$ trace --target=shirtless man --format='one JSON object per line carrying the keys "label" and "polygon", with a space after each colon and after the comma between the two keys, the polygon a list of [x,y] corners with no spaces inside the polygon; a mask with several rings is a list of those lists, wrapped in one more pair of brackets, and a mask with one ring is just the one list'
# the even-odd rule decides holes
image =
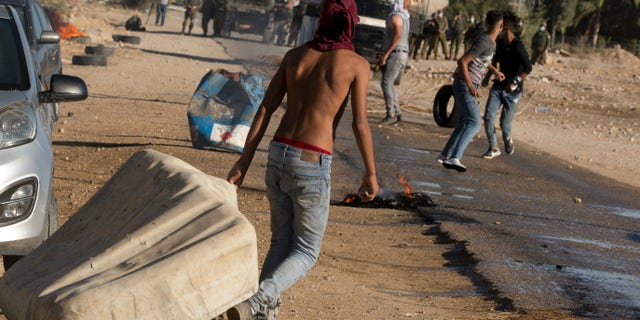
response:
{"label": "shirtless man", "polygon": [[278,299],[281,293],[307,274],[318,258],[329,212],[331,151],[334,145],[335,131],[343,113],[350,93],[353,118],[352,127],[358,147],[364,162],[365,172],[358,194],[362,201],[371,201],[378,191],[371,135],[366,112],[366,99],[370,69],[368,62],[355,53],[351,42],[358,19],[354,0],[325,0],[317,30],[313,40],[300,47],[290,50],[283,59],[267,90],[247,137],[243,152],[228,174],[228,182],[240,186],[273,114],[287,94],[287,109],[271,142],[265,179],[271,212],[271,243],[261,271],[259,289],[252,297],[229,310],[226,314],[230,320],[267,319],[270,310],[277,314]]}

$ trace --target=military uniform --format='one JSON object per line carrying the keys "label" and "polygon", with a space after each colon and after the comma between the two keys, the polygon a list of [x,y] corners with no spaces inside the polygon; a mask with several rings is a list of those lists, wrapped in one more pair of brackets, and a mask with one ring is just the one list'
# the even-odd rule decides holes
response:
{"label": "military uniform", "polygon": [[453,61],[457,58],[461,44],[463,43],[463,39],[467,28],[466,24],[462,15],[458,15],[454,20],[452,25],[452,29],[454,33],[450,45],[449,52]]}
{"label": "military uniform", "polygon": [[185,15],[182,26],[182,34],[184,34],[188,23],[188,30],[187,34],[191,34],[193,27],[194,23],[193,21],[202,4],[201,0],[185,0]]}
{"label": "military uniform", "polygon": [[534,35],[532,39],[532,46],[531,44],[532,50],[531,61],[533,64],[538,63],[544,65],[547,59],[546,52],[549,46],[550,42],[550,34],[544,29],[544,25],[541,25],[541,27]]}
{"label": "military uniform", "polygon": [[221,35],[224,24],[226,18],[228,5],[228,0],[214,0],[214,26],[213,24],[214,32],[214,36],[218,37]]}
{"label": "military uniform", "polygon": [[448,59],[447,44],[446,31],[449,27],[447,18],[444,15],[440,16],[440,15],[435,19],[438,24],[438,33],[435,37],[434,54],[434,58],[437,59],[438,53],[438,45],[441,45],[445,60]]}

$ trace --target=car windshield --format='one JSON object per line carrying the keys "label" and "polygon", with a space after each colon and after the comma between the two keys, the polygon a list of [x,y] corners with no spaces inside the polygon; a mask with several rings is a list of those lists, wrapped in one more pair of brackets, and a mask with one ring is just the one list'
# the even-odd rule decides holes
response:
{"label": "car windshield", "polygon": [[22,50],[22,44],[16,26],[8,19],[0,19],[0,39],[2,39],[2,45],[0,45],[0,90],[25,90],[29,88],[29,80],[24,56]]}
{"label": "car windshield", "polygon": [[386,19],[391,10],[391,5],[389,1],[383,0],[355,0],[358,8],[358,15],[363,16],[381,19]]}

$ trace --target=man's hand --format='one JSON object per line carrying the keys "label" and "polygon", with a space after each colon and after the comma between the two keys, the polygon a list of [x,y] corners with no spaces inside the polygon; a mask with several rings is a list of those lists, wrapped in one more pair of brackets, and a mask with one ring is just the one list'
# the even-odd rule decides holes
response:
{"label": "man's hand", "polygon": [[366,176],[364,177],[358,192],[358,195],[361,201],[366,202],[372,201],[375,197],[379,190],[379,187],[375,175],[370,176]]}
{"label": "man's hand", "polygon": [[380,56],[378,64],[381,66],[385,65],[388,58],[388,55],[386,54],[384,54]]}
{"label": "man's hand", "polygon": [[236,187],[239,187],[242,183],[247,170],[239,161],[234,164],[234,165],[229,172],[227,176],[227,181],[232,184],[236,185]]}
{"label": "man's hand", "polygon": [[502,81],[506,79],[505,75],[502,72],[498,71],[495,75],[496,78],[500,81]]}
{"label": "man's hand", "polygon": [[473,86],[469,86],[469,92],[473,97],[480,98],[480,94],[478,90]]}

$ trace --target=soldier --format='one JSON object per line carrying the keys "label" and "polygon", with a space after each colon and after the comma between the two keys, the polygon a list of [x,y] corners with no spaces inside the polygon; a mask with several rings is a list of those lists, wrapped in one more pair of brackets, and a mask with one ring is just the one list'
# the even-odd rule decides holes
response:
{"label": "soldier", "polygon": [[293,17],[293,14],[288,2],[288,0],[279,0],[275,2],[274,13],[274,23],[275,41],[277,45],[284,45],[287,40],[287,36],[290,23]]}
{"label": "soldier", "polygon": [[208,27],[209,21],[213,19],[214,11],[214,5],[213,0],[203,0],[202,6],[200,12],[201,10],[202,16],[202,24],[201,26],[203,30],[203,36],[206,36],[208,31]]}
{"label": "soldier", "polygon": [[302,1],[296,6],[294,7],[293,12],[293,16],[290,27],[289,33],[289,37],[287,42],[288,46],[297,46],[297,41],[298,35],[301,28],[303,17],[305,13],[306,9],[305,5]]}
{"label": "soldier", "polygon": [[193,21],[201,5],[201,0],[185,0],[185,16],[182,25],[182,34],[185,34],[185,30],[188,24],[189,26],[187,34],[190,35],[193,28],[194,23]]}
{"label": "soldier", "polygon": [[550,42],[550,34],[546,31],[546,27],[545,23],[541,23],[539,30],[535,34],[532,39],[532,52],[531,61],[533,64],[538,63],[544,65],[547,59],[546,52],[549,46]]}
{"label": "soldier", "polygon": [[435,41],[434,52],[435,59],[437,59],[438,53],[438,45],[441,45],[445,60],[448,60],[447,43],[446,35],[446,31],[449,27],[448,19],[444,15],[443,10],[438,10],[437,16],[436,20],[438,24],[438,33],[435,37]]}
{"label": "soldier", "polygon": [[227,0],[214,0],[214,17],[213,15],[214,22],[213,26],[214,30],[214,37],[218,37],[221,36],[222,31],[225,20],[227,14],[228,2]]}
{"label": "soldier", "polygon": [[483,22],[480,20],[476,20],[474,15],[472,14],[469,18],[468,22],[468,26],[464,39],[465,49],[465,53],[469,48],[471,44],[475,37],[481,33],[482,33],[485,28]]}
{"label": "soldier", "polygon": [[[437,14],[433,12],[431,19],[426,22],[425,25],[424,32],[426,32],[426,40],[425,40],[428,45],[428,50],[425,56],[426,59],[428,60],[432,52],[437,52],[436,47],[437,45],[437,37],[439,26],[437,20]],[[437,53],[434,56],[434,60],[437,56]]]}
{"label": "soldier", "polygon": [[459,52],[460,47],[463,41],[464,36],[467,30],[467,26],[464,18],[461,11],[457,11],[452,23],[453,37],[451,41],[449,51],[451,60],[456,60]]}

